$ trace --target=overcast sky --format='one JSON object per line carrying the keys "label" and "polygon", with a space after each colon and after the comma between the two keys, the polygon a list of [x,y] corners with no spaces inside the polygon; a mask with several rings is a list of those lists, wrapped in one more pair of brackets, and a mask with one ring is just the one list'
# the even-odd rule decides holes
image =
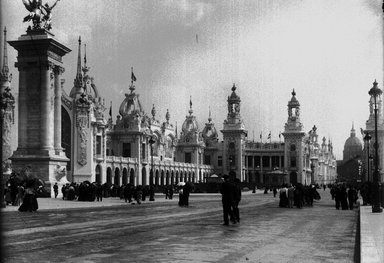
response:
{"label": "overcast sky", "polygon": [[[154,103],[159,118],[165,122],[165,112],[169,109],[172,124],[177,122],[179,130],[188,112],[190,95],[192,96],[193,108],[201,127],[207,122],[210,105],[213,121],[219,131],[227,114],[226,102],[234,82],[238,88],[237,92],[241,99],[241,112],[250,139],[259,140],[261,131],[265,139],[271,130],[273,140],[277,140],[287,119],[287,104],[294,88],[301,106],[301,119],[306,133],[316,124],[320,136],[332,139],[337,158],[341,159],[345,140],[349,137],[353,121],[360,139],[360,127],[364,128],[369,115],[368,92],[376,78],[382,89],[383,77],[383,41],[382,37],[383,19],[380,0],[268,0],[248,1],[136,0],[132,1],[122,0],[61,0],[53,10],[52,31],[56,38],[73,50],[64,59],[65,90],[68,94],[73,86],[76,68],[78,37],[87,45],[87,63],[91,68],[90,72],[108,107],[113,101],[113,117],[115,121],[120,105],[129,89],[131,66],[137,78],[136,88],[145,111],[149,114]],[[25,32],[28,24],[21,21],[28,13],[21,0],[1,0],[1,21],[8,29],[8,40],[13,40]],[[10,68],[14,76],[13,87],[17,86],[18,71],[13,67],[17,54],[10,46],[8,50]]]}

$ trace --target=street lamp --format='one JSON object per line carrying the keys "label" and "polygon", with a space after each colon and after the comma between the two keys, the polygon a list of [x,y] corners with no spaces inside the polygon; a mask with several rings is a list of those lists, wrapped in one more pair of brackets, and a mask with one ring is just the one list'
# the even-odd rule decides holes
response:
{"label": "street lamp", "polygon": [[377,120],[377,97],[378,97],[382,94],[382,90],[377,87],[377,83],[375,79],[373,86],[369,91],[369,95],[374,98],[374,106],[375,128],[375,145],[374,143],[375,151],[375,169],[373,175],[372,194],[373,198],[372,211],[374,213],[380,213],[382,212],[382,208],[380,207],[379,192],[379,175],[378,160],[379,162],[378,155],[378,141]]}
{"label": "street lamp", "polygon": [[369,181],[370,171],[370,153],[369,146],[371,138],[370,134],[367,132],[363,139],[366,143],[367,149],[367,175],[366,180]]}
{"label": "street lamp", "polygon": [[153,134],[150,138],[149,142],[150,146],[151,154],[151,163],[150,180],[150,197],[149,201],[154,201],[154,191],[153,186],[154,172],[153,155],[153,145],[155,142]]}

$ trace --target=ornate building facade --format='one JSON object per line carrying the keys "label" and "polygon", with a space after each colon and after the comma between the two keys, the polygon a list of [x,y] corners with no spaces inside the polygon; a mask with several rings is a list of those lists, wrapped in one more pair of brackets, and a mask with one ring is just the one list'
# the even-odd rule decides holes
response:
{"label": "ornate building facade", "polygon": [[[269,185],[287,183],[329,183],[335,180],[335,161],[331,142],[326,143],[324,138],[321,148],[317,141],[318,136],[316,126],[307,135],[300,120],[300,105],[294,90],[288,105],[288,117],[283,134],[284,140],[279,142],[255,142],[248,139],[248,132],[241,115],[241,100],[234,83],[227,99],[227,117],[224,121],[222,130],[223,140],[219,141],[219,135],[209,112],[208,121],[202,129],[193,113],[192,98],[188,113],[182,125],[180,135],[172,123],[170,113],[167,109],[164,120],[157,119],[155,104],[152,108],[151,114],[147,114],[139,99],[135,84],[136,79],[132,73],[129,90],[119,108],[119,114],[114,124],[111,116],[105,116],[105,103],[87,64],[87,58],[85,53],[83,65],[81,56],[82,46],[79,37],[78,49],[77,72],[69,95],[64,91],[65,83],[61,76],[64,69],[61,65],[61,57],[71,50],[58,42],[51,33],[44,29],[28,29],[26,35],[21,36],[18,40],[9,42],[20,52],[18,56],[20,103],[26,103],[20,110],[18,127],[19,131],[18,146],[11,159],[13,165],[17,170],[27,165],[35,175],[40,176],[50,189],[57,182],[61,185],[71,181],[77,182],[86,181],[120,185],[130,183],[134,185],[170,185],[181,181],[206,182],[207,178],[214,174],[222,175],[231,173],[244,182]],[[40,72],[44,83],[27,82],[36,71],[35,65],[43,62],[31,63],[28,49],[31,39],[36,42],[40,40],[42,52],[46,52],[44,72]],[[27,96],[33,90],[43,99],[27,103]],[[37,118],[41,125],[37,126],[31,122]],[[33,118],[22,116],[26,112]],[[42,84],[43,92],[37,88]],[[38,107],[40,111],[34,111],[33,107]],[[28,134],[35,134],[31,138]]]}

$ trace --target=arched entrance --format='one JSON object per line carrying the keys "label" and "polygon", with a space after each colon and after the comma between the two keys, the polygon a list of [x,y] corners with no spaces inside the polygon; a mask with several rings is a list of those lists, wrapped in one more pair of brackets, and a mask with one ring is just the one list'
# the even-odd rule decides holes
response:
{"label": "arched entrance", "polygon": [[162,187],[164,184],[164,170],[162,170],[161,173],[161,183],[160,181]]}
{"label": "arched entrance", "polygon": [[128,183],[128,172],[127,168],[123,168],[123,171],[122,184],[127,185]]}
{"label": "arched entrance", "polygon": [[101,168],[100,165],[97,165],[95,169],[95,180],[96,182],[101,184],[102,182]]}
{"label": "arched entrance", "polygon": [[120,172],[119,168],[116,168],[115,170],[114,183],[115,185],[120,186]]}
{"label": "arched entrance", "polygon": [[147,185],[146,178],[146,170],[144,166],[142,169],[142,185]]}
{"label": "arched entrance", "polygon": [[133,168],[131,168],[130,173],[130,181],[129,179],[130,183],[130,184],[135,185],[135,172]]}
{"label": "arched entrance", "polygon": [[171,185],[174,185],[175,183],[174,172],[172,169],[171,174]]}
{"label": "arched entrance", "polygon": [[158,186],[159,186],[159,172],[160,171],[156,170],[155,177],[155,185]]}
{"label": "arched entrance", "polygon": [[298,184],[297,183],[297,172],[294,171],[290,173],[290,183],[294,185]]}
{"label": "arched entrance", "polygon": [[153,169],[150,170],[149,184],[152,185],[153,185]]}
{"label": "arched entrance", "polygon": [[166,172],[166,185],[168,186],[170,183],[170,175],[168,169]]}
{"label": "arched entrance", "polygon": [[[72,125],[70,116],[68,112],[65,107],[61,106],[61,146],[62,146],[66,156],[69,160],[67,164],[66,168],[68,172],[70,171],[72,175],[73,173],[71,163],[72,158],[71,137]],[[68,180],[70,179],[69,177]]]}
{"label": "arched entrance", "polygon": [[108,184],[112,184],[112,170],[109,166],[107,169],[107,174],[106,183]]}

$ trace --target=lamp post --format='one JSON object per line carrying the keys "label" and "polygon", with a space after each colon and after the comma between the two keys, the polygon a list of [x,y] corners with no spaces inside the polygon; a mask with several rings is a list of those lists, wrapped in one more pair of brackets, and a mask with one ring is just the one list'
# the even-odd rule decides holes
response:
{"label": "lamp post", "polygon": [[367,132],[363,139],[366,143],[367,149],[367,174],[366,181],[369,181],[370,171],[370,153],[369,146],[371,138],[370,134],[368,133]]}
{"label": "lamp post", "polygon": [[153,170],[154,166],[153,161],[153,144],[155,143],[155,139],[154,141],[153,136],[151,136],[149,141],[150,145],[151,155],[151,175],[150,186],[154,185],[153,184],[154,171]]}
{"label": "lamp post", "polygon": [[377,83],[375,79],[375,83],[374,81],[373,86],[369,91],[369,95],[371,95],[374,99],[374,108],[375,130],[375,145],[374,143],[375,151],[375,169],[373,173],[372,193],[373,199],[372,209],[372,213],[380,213],[382,212],[382,208],[380,207],[379,192],[379,171],[378,160],[379,162],[378,153],[378,141],[377,120],[377,97],[381,95],[382,91],[377,87]]}
{"label": "lamp post", "polygon": [[[0,208],[4,208],[6,207],[4,197],[4,188],[3,169],[3,144],[1,141],[0,154],[0,159],[1,163],[0,172]],[[2,141],[3,133],[3,117],[6,105],[5,104],[3,100],[3,94],[1,91],[0,98],[0,121],[1,125],[0,130],[0,138]]]}
{"label": "lamp post", "polygon": [[155,143],[155,139],[154,141],[153,136],[151,136],[149,141],[151,153],[151,164],[150,181],[150,201],[154,201],[154,191],[153,186],[154,172],[153,155],[153,144]]}

